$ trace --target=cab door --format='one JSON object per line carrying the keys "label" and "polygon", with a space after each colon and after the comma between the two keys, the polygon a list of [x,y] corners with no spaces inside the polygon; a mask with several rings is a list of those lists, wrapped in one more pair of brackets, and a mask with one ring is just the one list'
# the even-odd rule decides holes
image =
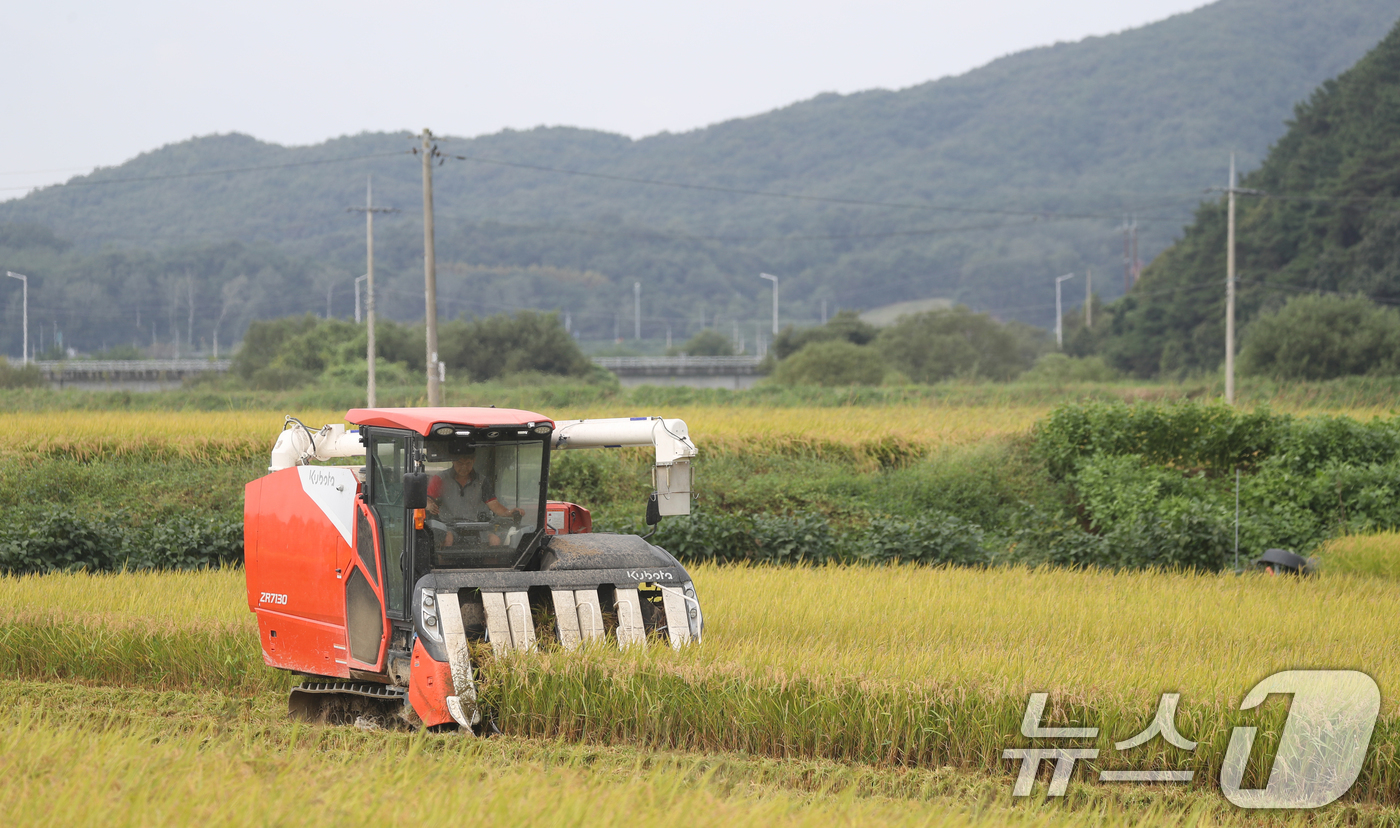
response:
{"label": "cab door", "polygon": [[365,502],[356,503],[355,538],[355,553],[348,565],[345,581],[346,627],[349,667],[376,673],[384,673],[384,661],[391,628],[384,609],[384,585],[378,551],[382,546],[382,535],[376,515]]}
{"label": "cab door", "polygon": [[407,592],[412,586],[407,576],[411,571],[411,523],[405,510],[403,496],[403,474],[414,470],[413,457],[417,435],[410,432],[384,429],[371,429],[367,438],[367,484],[369,488],[369,506],[378,522],[380,571],[382,575],[382,591],[387,618],[406,621]]}

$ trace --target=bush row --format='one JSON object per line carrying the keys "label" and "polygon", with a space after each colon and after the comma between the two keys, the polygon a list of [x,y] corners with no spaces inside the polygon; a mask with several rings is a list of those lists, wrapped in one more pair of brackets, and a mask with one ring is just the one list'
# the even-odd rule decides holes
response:
{"label": "bush row", "polygon": [[1269,458],[1296,473],[1310,473],[1330,464],[1364,465],[1388,463],[1400,455],[1400,418],[1378,419],[1366,424],[1344,417],[1295,417],[1270,411],[1266,406],[1249,412],[1226,405],[1179,402],[1167,405],[1131,405],[1121,402],[1088,402],[1058,406],[1035,430],[1035,453],[1053,477],[1061,481],[1074,474],[1082,462],[1096,455],[1140,455],[1146,463],[1225,474],[1238,467],[1247,473]]}
{"label": "bush row", "polygon": [[[1208,513],[1142,514],[1103,533],[1086,532],[1076,521],[1056,518],[1028,508],[1011,525],[996,533],[950,514],[936,513],[913,519],[878,518],[861,527],[839,530],[817,515],[787,516],[699,513],[662,522],[650,540],[686,563],[705,562],[786,565],[841,563],[876,565],[903,563],[968,566],[1010,565],[1121,568],[1184,568],[1214,571],[1228,565],[1233,539],[1230,523]],[[642,527],[628,526],[619,531],[639,532]]]}
{"label": "bush row", "polygon": [[178,517],[150,526],[125,525],[119,517],[93,518],[71,513],[54,512],[0,526],[0,573],[13,575],[75,570],[106,571],[125,569],[195,569],[241,563],[243,551],[242,521],[216,517]]}
{"label": "bush row", "polygon": [[[1009,536],[991,536],[977,525],[944,513],[912,519],[878,518],[859,528],[837,529],[819,515],[787,516],[700,513],[663,522],[650,540],[686,563],[757,563],[777,565],[844,563],[879,565],[899,562],[972,566],[1011,564],[1120,567],[1171,566],[1218,570],[1224,562],[1229,539],[1228,527],[1199,515],[1146,516],[1102,536],[1086,533],[1077,526],[1029,511]],[[195,569],[242,563],[242,525],[234,519],[180,517],[148,527],[123,526],[117,519],[94,519],[72,514],[57,513],[0,528],[0,572],[12,575],[76,570],[107,571],[123,569]],[[644,527],[624,526],[619,531],[638,532]]]}

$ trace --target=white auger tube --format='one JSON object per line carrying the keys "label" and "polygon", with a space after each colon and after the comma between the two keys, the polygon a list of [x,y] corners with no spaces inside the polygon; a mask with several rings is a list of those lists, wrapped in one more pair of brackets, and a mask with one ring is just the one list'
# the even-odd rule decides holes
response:
{"label": "white auger tube", "polygon": [[272,450],[269,471],[275,471],[316,461],[323,461],[336,458],[362,456],[367,452],[357,431],[347,431],[345,424],[327,424],[318,431],[313,431],[289,416],[287,423],[293,427],[284,429],[279,435]]}
{"label": "white auger tube", "polygon": [[655,450],[654,481],[660,514],[664,516],[690,515],[691,473],[690,462],[699,452],[689,437],[687,424],[682,420],[653,417],[557,421],[551,445],[556,449],[639,447],[653,446]]}

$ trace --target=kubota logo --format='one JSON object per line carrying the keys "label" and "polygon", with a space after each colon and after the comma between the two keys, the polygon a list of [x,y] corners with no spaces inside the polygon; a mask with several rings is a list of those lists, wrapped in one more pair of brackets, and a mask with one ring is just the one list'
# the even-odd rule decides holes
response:
{"label": "kubota logo", "polygon": [[666,580],[674,580],[674,574],[666,572],[627,571],[628,578],[642,582],[654,582]]}
{"label": "kubota logo", "polygon": [[314,485],[325,486],[337,486],[337,481],[333,474],[318,469],[314,469],[309,472],[308,478],[309,482]]}

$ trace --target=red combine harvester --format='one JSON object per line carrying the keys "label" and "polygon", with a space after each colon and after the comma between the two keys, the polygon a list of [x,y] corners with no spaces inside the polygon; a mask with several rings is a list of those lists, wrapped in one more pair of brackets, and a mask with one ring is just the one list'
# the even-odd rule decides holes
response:
{"label": "red combine harvester", "polygon": [[[691,577],[673,556],[636,535],[592,534],[588,509],[547,499],[551,451],[628,446],[653,446],[656,459],[646,521],[653,526],[665,515],[690,514],[691,459],[697,454],[684,421],[651,417],[557,422],[531,411],[490,408],[351,409],[345,416],[358,432],[336,423],[314,431],[290,416],[273,449],[269,474],[248,484],[245,493],[245,567],[249,609],[257,615],[265,663],[305,677],[288,700],[291,716],[322,721],[457,726],[470,732],[482,729],[470,644],[487,641],[497,656],[550,642],[568,650],[593,639],[609,639],[623,647],[661,640],[676,648],[700,639],[703,619]],[[363,466],[329,465],[328,460],[363,457]]]}

